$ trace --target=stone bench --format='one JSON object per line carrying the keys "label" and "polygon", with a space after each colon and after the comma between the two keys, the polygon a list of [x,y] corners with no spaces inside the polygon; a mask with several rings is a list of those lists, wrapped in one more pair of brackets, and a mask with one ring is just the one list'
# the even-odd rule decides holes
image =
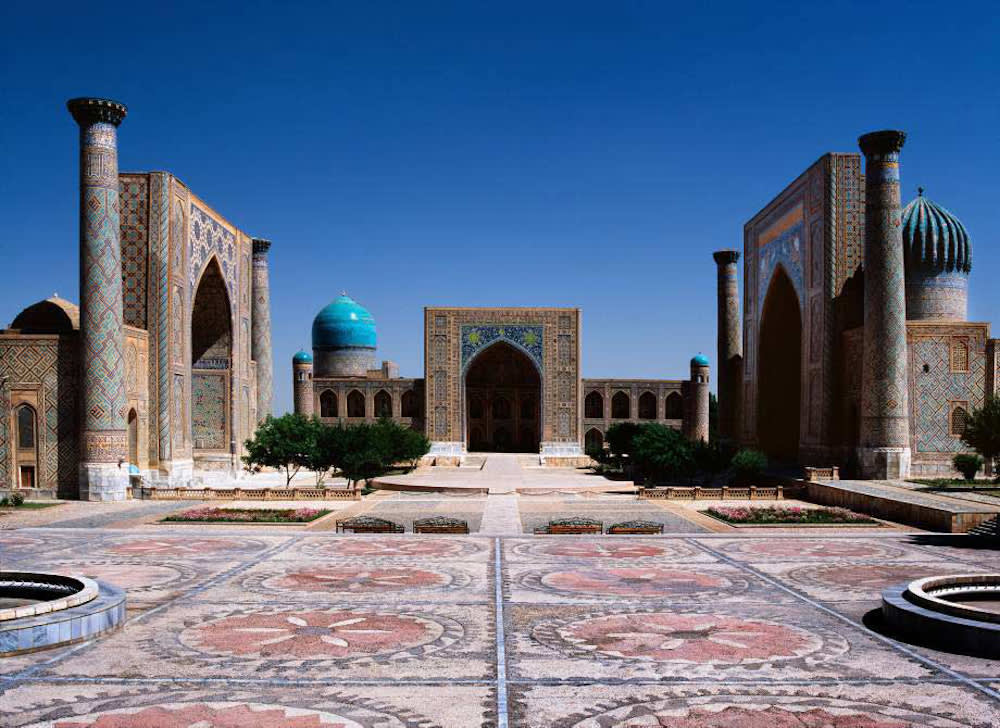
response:
{"label": "stone bench", "polygon": [[464,520],[439,516],[425,518],[414,520],[413,525],[413,533],[450,534],[469,534],[469,529],[468,522]]}
{"label": "stone bench", "polygon": [[368,516],[360,516],[336,521],[336,531],[341,532],[364,533],[404,533],[404,527],[389,520]]}

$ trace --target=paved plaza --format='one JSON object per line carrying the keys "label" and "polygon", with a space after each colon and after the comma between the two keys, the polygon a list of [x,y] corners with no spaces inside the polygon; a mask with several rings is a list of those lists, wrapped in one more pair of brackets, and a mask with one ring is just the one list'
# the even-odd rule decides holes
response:
{"label": "paved plaza", "polygon": [[1000,570],[1000,551],[963,548],[971,540],[889,528],[711,531],[677,515],[682,532],[660,537],[528,536],[539,511],[565,514],[605,496],[466,496],[394,493],[339,506],[343,512],[468,514],[476,525],[492,518],[502,533],[519,519],[525,536],[345,536],[315,527],[165,526],[155,520],[190,503],[132,503],[96,508],[90,522],[76,511],[90,504],[68,504],[33,514],[35,526],[0,531],[1,566],[86,574],[119,585],[128,591],[129,620],[123,629],[92,642],[0,659],[0,725],[16,728],[171,728],[480,727],[595,728],[661,726],[688,728],[994,726],[1000,723],[1000,661],[949,654],[894,642],[869,628],[883,587],[931,574]]}

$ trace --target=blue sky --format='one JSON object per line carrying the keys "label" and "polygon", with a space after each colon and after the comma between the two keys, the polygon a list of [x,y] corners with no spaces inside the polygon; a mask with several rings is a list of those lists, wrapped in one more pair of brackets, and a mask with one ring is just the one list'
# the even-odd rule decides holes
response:
{"label": "blue sky", "polygon": [[108,95],[130,106],[119,135],[121,170],[169,169],[247,233],[272,238],[272,283],[277,411],[291,408],[290,357],[308,342],[312,316],[344,288],[372,312],[378,324],[380,357],[398,361],[405,376],[422,375],[422,310],[425,305],[508,305],[581,306],[585,376],[683,377],[694,352],[715,353],[714,249],[742,246],[742,223],[826,151],[855,151],[859,133],[894,126],[910,133],[902,158],[903,201],[914,196],[918,183],[965,222],[975,247],[969,318],[995,320],[1000,309],[997,193],[995,172],[1000,166],[1000,13],[992,3],[618,3],[414,2],[347,3],[4,4],[0,12],[0,149],[0,214],[6,222],[1,242],[0,324],[7,324],[22,307],[55,292],[77,301],[77,135],[63,102],[74,95]]}

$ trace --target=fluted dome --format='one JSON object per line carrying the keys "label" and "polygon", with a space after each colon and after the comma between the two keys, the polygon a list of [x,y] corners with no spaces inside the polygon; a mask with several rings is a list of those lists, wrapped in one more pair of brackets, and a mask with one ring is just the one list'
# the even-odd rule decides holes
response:
{"label": "fluted dome", "polygon": [[312,342],[314,350],[328,350],[358,348],[367,348],[374,349],[376,345],[376,331],[375,322],[369,311],[345,294],[338,297],[319,312],[313,321],[312,330]]}
{"label": "fluted dome", "polygon": [[700,353],[691,359],[691,365],[693,366],[708,367],[710,364],[709,360],[704,354]]}
{"label": "fluted dome", "polygon": [[313,361],[313,356],[304,350],[300,350],[293,355],[293,362],[297,364],[311,364]]}
{"label": "fluted dome", "polygon": [[921,270],[925,272],[947,272],[970,273],[972,263],[971,248],[966,228],[953,214],[924,196],[921,188],[917,197],[902,210],[902,231],[907,270]]}

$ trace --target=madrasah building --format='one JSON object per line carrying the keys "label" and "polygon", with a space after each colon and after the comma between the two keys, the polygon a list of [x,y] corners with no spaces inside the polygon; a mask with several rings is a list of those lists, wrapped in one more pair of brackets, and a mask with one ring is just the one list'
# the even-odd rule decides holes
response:
{"label": "madrasah building", "polygon": [[[150,484],[176,487],[239,478],[244,442],[273,407],[268,242],[236,227],[169,172],[118,172],[117,130],[127,114],[124,104],[83,97],[67,104],[80,133],[80,306],[56,296],[26,307],[0,335],[0,490],[19,489],[92,500],[125,499],[131,471]],[[807,464],[840,464],[872,478],[949,472],[967,414],[997,390],[997,344],[986,323],[965,321],[971,257],[970,237],[956,217],[922,195],[901,210],[899,164],[903,133],[887,132],[861,137],[866,169],[857,154],[825,154],[747,223],[744,230],[742,315],[737,290],[738,251],[717,252],[720,435],[735,442],[760,447],[777,460]],[[346,424],[390,417],[426,433],[432,444],[429,463],[455,465],[471,450],[536,452],[547,465],[584,465],[586,450],[601,446],[611,424],[624,421],[665,423],[697,441],[709,438],[709,360],[697,354],[685,379],[584,379],[581,370],[581,310],[574,308],[425,308],[423,378],[404,378],[390,361],[376,366],[376,323],[362,306],[346,295],[334,299],[312,322],[312,352],[297,352],[292,362],[295,411]]]}

